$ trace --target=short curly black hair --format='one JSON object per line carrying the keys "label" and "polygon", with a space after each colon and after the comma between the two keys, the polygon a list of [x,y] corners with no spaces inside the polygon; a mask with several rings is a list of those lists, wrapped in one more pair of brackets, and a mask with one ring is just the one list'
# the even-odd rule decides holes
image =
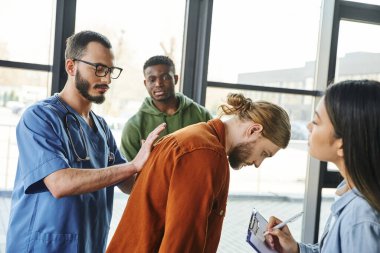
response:
{"label": "short curly black hair", "polygon": [[143,72],[145,72],[146,68],[151,67],[149,66],[162,65],[166,65],[170,67],[173,71],[174,75],[175,73],[175,68],[174,63],[169,57],[162,55],[155,55],[157,56],[150,57],[144,64],[143,68]]}

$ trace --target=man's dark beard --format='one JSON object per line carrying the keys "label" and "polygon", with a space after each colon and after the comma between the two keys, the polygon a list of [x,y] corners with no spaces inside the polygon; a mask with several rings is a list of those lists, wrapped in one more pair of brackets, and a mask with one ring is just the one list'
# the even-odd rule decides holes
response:
{"label": "man's dark beard", "polygon": [[[90,86],[89,82],[87,80],[83,79],[79,72],[80,71],[77,71],[76,76],[76,87],[82,96],[88,100],[97,104],[100,104],[104,102],[105,100],[105,96],[102,94],[98,96],[91,96],[88,91]],[[96,88],[96,85],[95,86]]]}
{"label": "man's dark beard", "polygon": [[229,155],[228,158],[230,165],[233,169],[239,169],[241,168],[243,163],[246,162],[253,150],[252,145],[253,144],[246,143],[242,143],[244,144],[240,144],[234,148],[233,149]]}

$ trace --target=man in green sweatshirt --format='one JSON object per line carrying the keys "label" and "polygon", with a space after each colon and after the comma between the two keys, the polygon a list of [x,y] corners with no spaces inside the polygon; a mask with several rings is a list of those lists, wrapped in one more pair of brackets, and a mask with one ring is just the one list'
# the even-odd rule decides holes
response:
{"label": "man in green sweatshirt", "polygon": [[203,107],[184,95],[179,93],[175,93],[175,86],[178,81],[178,75],[175,74],[175,67],[173,62],[169,57],[163,56],[153,56],[146,61],[143,68],[144,78],[145,76],[144,84],[150,96],[146,97],[138,112],[128,120],[124,127],[122,134],[120,151],[124,154],[128,161],[131,161],[136,155],[141,146],[141,141],[146,139],[149,133],[159,124],[165,122],[167,125],[165,130],[161,133],[161,137],[189,125],[201,122],[206,122],[212,118],[211,114]]}

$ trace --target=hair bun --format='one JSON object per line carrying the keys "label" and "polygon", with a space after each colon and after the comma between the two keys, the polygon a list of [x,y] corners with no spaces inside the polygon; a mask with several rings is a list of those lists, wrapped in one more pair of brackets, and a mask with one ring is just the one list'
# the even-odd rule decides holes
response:
{"label": "hair bun", "polygon": [[254,103],[250,98],[246,98],[243,94],[230,93],[227,97],[227,104],[231,105],[234,109],[234,110],[243,112],[248,111],[249,111],[254,108]]}

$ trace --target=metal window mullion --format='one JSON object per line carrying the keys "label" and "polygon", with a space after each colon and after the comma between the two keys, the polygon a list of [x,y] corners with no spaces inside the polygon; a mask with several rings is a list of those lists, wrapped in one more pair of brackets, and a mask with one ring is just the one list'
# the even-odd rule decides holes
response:
{"label": "metal window mullion", "polygon": [[50,65],[38,64],[22,62],[18,62],[10,61],[0,60],[0,67],[5,67],[21,69],[29,70],[44,71],[51,71],[52,66]]}
{"label": "metal window mullion", "polygon": [[371,24],[380,25],[380,6],[378,5],[366,4],[362,3],[345,1],[341,1],[339,5],[340,10],[339,13],[340,18],[344,20],[369,23]]}
{"label": "metal window mullion", "polygon": [[207,80],[208,63],[210,39],[211,25],[213,0],[187,0],[186,9],[185,25],[182,67],[181,74],[182,72],[182,84],[180,88],[181,92],[195,101],[203,105],[205,104]]}
{"label": "metal window mullion", "polygon": [[218,82],[208,81],[207,83],[207,87],[221,88],[228,89],[236,90],[236,89],[240,90],[259,91],[268,92],[272,92],[284,94],[298,95],[317,96],[322,96],[324,92],[317,90],[309,90],[299,89],[285,88],[279,87],[265,86],[259,85],[228,83]]}
{"label": "metal window mullion", "polygon": [[[321,177],[320,172],[321,162],[309,156],[306,177],[303,221],[302,226],[302,242],[309,243],[314,243],[318,240],[319,220],[321,198],[320,194],[321,186]],[[336,4],[336,0],[323,0],[322,2],[320,26],[318,44],[315,77],[314,81],[316,85],[316,90],[325,90],[326,86],[329,81],[330,53],[333,33],[334,17],[334,11]],[[314,102],[314,108],[315,108],[320,99],[315,97]]]}
{"label": "metal window mullion", "polygon": [[75,29],[76,5],[76,0],[57,0],[56,13],[55,31],[54,48],[54,52],[52,72],[52,78],[51,93],[53,94],[62,90],[66,82],[67,76],[65,68],[65,55],[64,57],[66,39],[74,33]]}

